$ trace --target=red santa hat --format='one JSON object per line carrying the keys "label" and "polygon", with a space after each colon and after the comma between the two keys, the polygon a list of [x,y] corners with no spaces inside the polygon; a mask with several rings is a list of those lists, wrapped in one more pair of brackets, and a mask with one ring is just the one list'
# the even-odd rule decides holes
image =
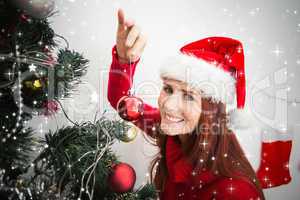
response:
{"label": "red santa hat", "polygon": [[[288,164],[291,148],[291,141],[282,141],[268,142],[261,146],[260,126],[253,126],[254,120],[245,108],[246,92],[246,85],[244,59],[243,47],[240,41],[231,38],[221,37],[211,37],[196,41],[186,45],[181,48],[179,54],[166,61],[160,69],[160,74],[161,78],[170,78],[182,81],[199,90],[204,98],[209,97],[214,101],[226,104],[226,111],[230,115],[229,126],[234,132],[245,154],[253,168],[256,172],[264,188],[278,186],[290,182],[291,178],[289,172]],[[280,149],[280,157],[276,150]]]}
{"label": "red santa hat", "polygon": [[213,101],[218,102],[220,101],[226,105],[226,111],[230,116],[230,126],[234,129],[239,129],[248,127],[249,123],[252,119],[245,107],[246,85],[243,47],[240,41],[231,38],[221,37],[211,37],[199,40],[186,45],[181,48],[179,54],[167,60],[160,69],[160,74],[161,78],[169,78],[182,81],[199,90],[204,98],[210,97]]}

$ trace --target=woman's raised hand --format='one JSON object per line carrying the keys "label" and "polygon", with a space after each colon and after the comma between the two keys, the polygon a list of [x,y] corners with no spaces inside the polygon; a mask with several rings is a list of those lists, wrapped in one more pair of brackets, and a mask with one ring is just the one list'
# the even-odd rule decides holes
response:
{"label": "woman's raised hand", "polygon": [[126,20],[125,17],[124,13],[122,9],[118,9],[118,20],[117,39],[116,37],[117,45],[117,52],[120,64],[121,63],[128,63],[137,61],[140,57],[143,51],[146,44],[146,39],[145,35],[142,34],[140,28],[131,20]]}

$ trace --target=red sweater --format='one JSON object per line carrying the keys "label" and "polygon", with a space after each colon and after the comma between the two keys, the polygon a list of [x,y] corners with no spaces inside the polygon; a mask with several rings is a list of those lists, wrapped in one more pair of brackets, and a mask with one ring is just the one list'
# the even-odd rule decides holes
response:
{"label": "red sweater", "polygon": [[[239,199],[243,200],[254,199],[258,199],[259,194],[254,185],[246,180],[228,178],[214,175],[209,171],[203,171],[197,175],[193,173],[192,166],[185,160],[179,144],[175,141],[175,137],[169,136],[168,135],[166,147],[166,157],[168,173],[169,175],[167,179],[164,191],[162,191],[160,198],[162,200],[193,200],[191,199],[200,200],[207,200],[211,199],[226,200],[232,200]],[[128,64],[120,64],[117,57],[116,48],[114,47],[112,52],[113,58],[109,73],[108,92],[108,99],[113,108],[116,108],[119,99],[128,93],[128,92],[131,87],[133,78],[138,61],[130,65]],[[153,130],[153,125],[160,122],[160,114],[158,108],[156,108],[144,103],[144,114],[139,120],[133,123],[147,134],[151,135]]]}

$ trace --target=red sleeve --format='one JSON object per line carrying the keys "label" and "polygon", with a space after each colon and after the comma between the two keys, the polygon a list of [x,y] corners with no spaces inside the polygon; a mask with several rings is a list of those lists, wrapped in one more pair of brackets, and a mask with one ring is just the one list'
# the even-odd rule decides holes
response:
{"label": "red sleeve", "polygon": [[255,185],[245,180],[238,179],[224,178],[220,178],[209,185],[202,190],[200,190],[200,192],[197,196],[201,197],[201,199],[207,199],[226,200],[235,200],[262,199],[260,192],[256,189]]}
{"label": "red sleeve", "polygon": [[259,192],[256,188],[255,185],[245,180],[237,179],[224,178],[216,182],[215,187],[217,190],[215,195],[217,200],[238,200],[253,199],[257,199],[261,196]]}
{"label": "red sleeve", "polygon": [[[112,62],[110,68],[108,82],[108,100],[113,108],[116,109],[119,99],[128,94],[131,88],[136,67],[139,61],[139,60],[133,63],[129,64],[123,64],[119,63],[117,54],[115,45],[112,50]],[[144,102],[143,109],[144,109],[143,116],[138,120],[133,123],[149,135],[152,136],[154,124],[160,122],[160,114],[158,109],[149,105]]]}

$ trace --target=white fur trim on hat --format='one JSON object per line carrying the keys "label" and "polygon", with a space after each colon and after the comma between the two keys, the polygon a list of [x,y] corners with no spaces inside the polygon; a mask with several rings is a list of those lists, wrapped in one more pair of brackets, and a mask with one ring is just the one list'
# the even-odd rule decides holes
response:
{"label": "white fur trim on hat", "polygon": [[231,76],[229,72],[227,72],[215,63],[210,63],[196,57],[192,55],[187,55],[180,52],[178,55],[171,57],[164,62],[160,69],[160,77],[173,79],[185,82],[190,86],[200,91],[203,97],[211,97],[213,101],[218,102],[220,101],[225,104],[232,109],[236,107],[236,97],[235,78]]}

